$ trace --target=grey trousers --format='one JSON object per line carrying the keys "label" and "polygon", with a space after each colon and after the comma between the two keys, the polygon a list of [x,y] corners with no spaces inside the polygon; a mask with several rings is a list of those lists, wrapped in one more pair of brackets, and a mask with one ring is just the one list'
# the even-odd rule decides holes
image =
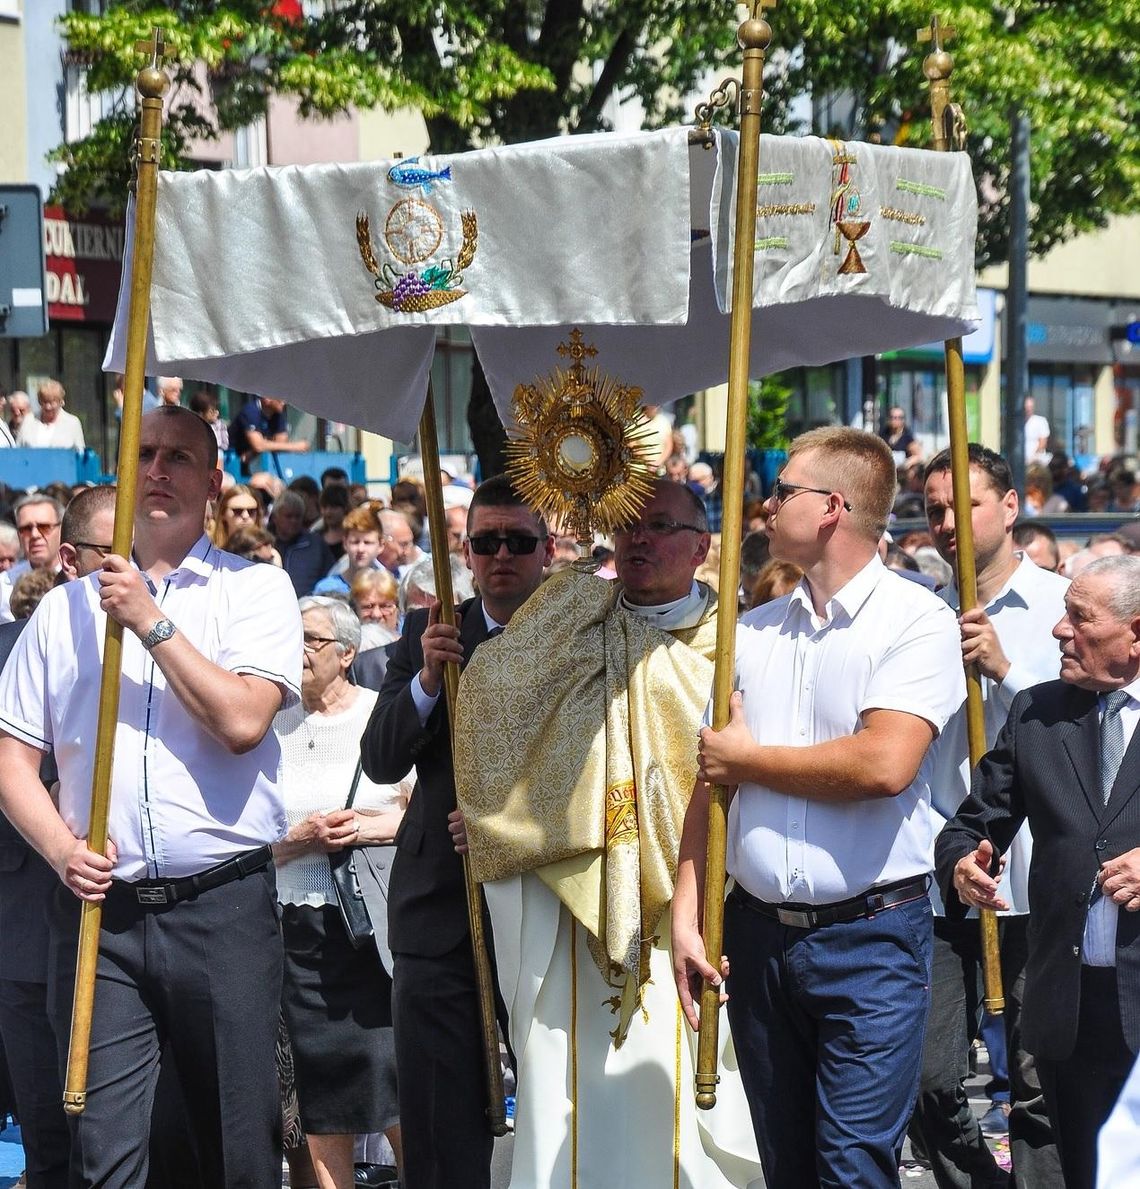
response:
{"label": "grey trousers", "polygon": [[[202,1183],[232,1189],[279,1189],[281,1178],[280,1105],[274,1055],[281,993],[282,955],[274,878],[271,868],[171,906],[142,906],[126,891],[113,888],[104,905],[97,970],[85,1113],[72,1117],[72,1189],[137,1189],[147,1181],[149,1135],[162,1051],[172,1053],[185,1102],[188,1126],[200,1158]],[[61,885],[48,912],[51,935],[49,1002],[65,1063],[73,989],[79,901]]]}

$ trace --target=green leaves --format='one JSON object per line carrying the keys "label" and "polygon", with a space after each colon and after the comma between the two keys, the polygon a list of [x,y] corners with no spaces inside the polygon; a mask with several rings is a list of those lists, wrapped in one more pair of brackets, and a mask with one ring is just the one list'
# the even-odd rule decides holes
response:
{"label": "green leaves", "polygon": [[[174,0],[166,5],[120,0],[101,17],[72,14],[61,19],[73,61],[88,65],[90,91],[127,89],[126,97],[86,140],[57,148],[52,159],[68,165],[55,196],[77,210],[96,200],[125,203],[133,80],[142,60],[133,47],[157,25],[166,30],[172,86],[163,144],[166,164],[185,168],[194,139],[208,140],[263,116],[272,93],[294,96],[306,118],[329,117],[349,109],[415,107],[424,113],[434,152],[607,128],[615,101],[638,101],[647,127],[692,120],[693,99],[729,73],[739,74],[738,9],[724,0],[339,0],[322,15],[294,22],[273,17],[269,0]],[[953,98],[964,107],[982,204],[978,252],[979,264],[1006,258],[1011,109],[1027,113],[1032,123],[1032,250],[1038,253],[1080,232],[1104,225],[1109,215],[1140,210],[1140,60],[1131,5],[1122,0],[958,0],[940,16],[957,31],[947,47],[954,57]],[[929,102],[916,35],[936,11],[927,0],[784,0],[767,15],[774,32],[765,75],[764,128],[926,146],[929,142]]]}

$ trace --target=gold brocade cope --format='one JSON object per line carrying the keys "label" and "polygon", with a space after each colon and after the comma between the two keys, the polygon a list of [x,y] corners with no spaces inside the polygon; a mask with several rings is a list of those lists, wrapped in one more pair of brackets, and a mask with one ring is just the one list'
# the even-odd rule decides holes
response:
{"label": "gold brocade cope", "polygon": [[597,942],[590,947],[604,976],[623,990],[640,987],[647,979],[651,938],[672,895],[683,819],[697,772],[697,733],[710,695],[715,641],[715,596],[697,626],[672,632],[662,631],[620,605],[620,586],[569,569],[549,579],[512,618],[506,633],[476,650],[461,679],[455,730],[455,768],[459,804],[465,814],[474,874],[483,883],[535,870]]}

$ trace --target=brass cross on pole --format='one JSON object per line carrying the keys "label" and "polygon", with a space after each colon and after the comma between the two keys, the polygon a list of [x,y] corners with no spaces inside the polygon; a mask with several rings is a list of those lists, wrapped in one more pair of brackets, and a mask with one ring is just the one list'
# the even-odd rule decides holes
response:
{"label": "brass cross on pole", "polygon": [[166,54],[166,44],[163,30],[155,27],[151,39],[138,41],[135,46],[136,52],[150,57],[152,66],[160,66]]}
{"label": "brass cross on pole", "polygon": [[936,14],[932,17],[928,26],[916,31],[919,42],[932,42],[932,49],[934,53],[941,53],[943,49],[943,41],[952,39],[957,31],[952,27],[944,27],[941,22],[940,16]]}

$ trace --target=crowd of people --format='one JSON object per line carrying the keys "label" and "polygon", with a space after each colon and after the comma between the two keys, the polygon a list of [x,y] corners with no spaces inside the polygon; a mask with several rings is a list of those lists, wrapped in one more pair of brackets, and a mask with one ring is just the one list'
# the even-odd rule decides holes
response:
{"label": "crowd of people", "polygon": [[[409,476],[378,501],[336,469],[288,485],[262,471],[233,482],[219,469],[218,409],[184,407],[181,383],[165,377],[142,423],[132,559],[113,553],[114,487],[54,487],[13,495],[0,523],[0,1032],[27,1157],[27,1186],[280,1186],[283,1156],[294,1186],[406,1185],[407,1189],[487,1189],[491,1165],[480,1011],[461,856],[481,882],[504,1060],[517,1087],[511,1189],[603,1183],[781,1186],[897,1184],[904,1136],[940,1186],[1096,1187],[1097,1137],[1127,1081],[1140,1041],[1135,976],[1140,943],[1140,521],[1071,549],[1024,511],[1005,458],[979,445],[968,450],[978,606],[961,613],[949,452],[921,461],[900,415],[879,435],[830,426],[797,437],[768,497],[745,503],[739,591],[717,591],[722,495],[716,474],[654,409],[660,474],[638,519],[595,545],[592,572],[575,563],[577,543],[524,504],[503,476],[476,485],[443,475],[456,623],[439,615],[423,485]],[[59,1081],[70,1029],[80,904],[103,906],[85,1112],[64,1118]],[[107,854],[86,845],[104,631],[109,617],[124,629]],[[981,1026],[978,908],[998,911],[1006,1010],[985,1033],[995,1071],[1006,1074],[980,1124],[963,1090],[969,1052]],[[710,785],[729,787],[724,956],[705,954],[701,935]],[[728,987],[716,1110],[696,1111],[691,1091],[701,981]],[[735,692],[727,726],[708,725],[717,615],[738,615]],[[243,459],[290,440],[272,400],[257,398],[227,430]],[[988,754],[971,773],[963,665],[979,672]],[[926,529],[892,538],[901,474],[920,501]],[[450,662],[464,670],[453,724],[443,684]],[[62,391],[42,386],[40,421],[62,417]],[[1011,1173],[985,1139],[1003,1130],[1010,1138]]]}

